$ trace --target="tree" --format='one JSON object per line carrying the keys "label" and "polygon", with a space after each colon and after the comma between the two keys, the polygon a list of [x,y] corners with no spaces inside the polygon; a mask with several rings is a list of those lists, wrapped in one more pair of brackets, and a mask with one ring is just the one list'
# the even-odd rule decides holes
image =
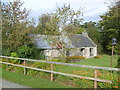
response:
{"label": "tree", "polygon": [[85,22],[82,27],[85,28],[86,32],[87,32],[89,37],[97,44],[98,49],[98,53],[102,53],[102,49],[101,44],[102,40],[101,42],[102,35],[101,37],[101,31],[97,25],[97,23],[95,22],[89,21],[91,22]]}
{"label": "tree", "polygon": [[[37,28],[38,28],[38,32],[41,34],[53,35],[57,34],[56,35],[60,34],[63,30],[65,30],[69,33],[70,33],[69,29],[71,28],[74,33],[74,34],[79,33],[80,33],[82,29],[81,29],[80,25],[83,20],[81,16],[82,16],[82,14],[81,10],[78,10],[76,11],[71,8],[70,5],[65,4],[61,7],[57,7],[57,8],[54,13],[47,14],[43,14],[39,19],[39,22]],[[58,29],[61,28],[62,28],[62,31]]]}
{"label": "tree", "polygon": [[2,18],[2,45],[3,49],[8,49],[12,51],[17,51],[18,47],[20,47],[22,45],[27,45],[31,43],[30,38],[29,39],[28,35],[30,32],[28,17],[29,11],[27,11],[25,7],[24,9],[21,8],[23,4],[24,3],[20,2],[20,0],[17,0],[12,2],[10,1],[6,3],[2,3],[1,1]]}
{"label": "tree", "polygon": [[83,29],[80,25],[67,24],[69,25],[67,25],[62,29],[67,32],[68,35],[76,34],[80,34],[84,31],[84,27]]}
{"label": "tree", "polygon": [[53,14],[43,14],[40,18],[39,16],[39,21],[37,27],[37,33],[39,33],[45,35],[58,35],[59,33],[59,25],[58,27],[59,17],[58,19],[57,15]]}
{"label": "tree", "polygon": [[106,53],[111,53],[112,39],[112,38],[116,38],[118,42],[117,41],[118,45],[116,47],[115,45],[115,50],[117,54],[119,50],[120,52],[119,48],[120,50],[120,20],[119,22],[120,16],[119,17],[120,11],[120,5],[113,5],[115,6],[110,6],[109,9],[109,11],[103,15],[100,16],[102,20],[99,21],[99,25],[102,29],[102,33],[103,39],[102,45]]}

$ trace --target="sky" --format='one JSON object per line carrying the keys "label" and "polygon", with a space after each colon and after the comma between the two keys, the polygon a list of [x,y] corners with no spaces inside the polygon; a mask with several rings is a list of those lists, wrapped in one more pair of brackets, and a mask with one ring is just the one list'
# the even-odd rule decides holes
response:
{"label": "sky", "polygon": [[[24,7],[32,11],[30,11],[30,16],[28,17],[33,18],[37,21],[39,16],[45,13],[49,13],[54,12],[54,11],[56,8],[56,6],[61,6],[65,3],[70,4],[71,6],[71,8],[75,9],[73,10],[77,10],[81,8],[82,8],[83,16],[84,22],[94,21],[96,22],[100,20],[100,17],[98,17],[108,11],[108,4],[105,3],[109,1],[110,0],[20,0],[24,3],[23,6]],[[6,1],[8,0],[3,0]]]}

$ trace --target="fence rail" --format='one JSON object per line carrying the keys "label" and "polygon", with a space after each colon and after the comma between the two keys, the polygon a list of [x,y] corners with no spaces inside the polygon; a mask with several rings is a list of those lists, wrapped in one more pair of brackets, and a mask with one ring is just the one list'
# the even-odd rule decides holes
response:
{"label": "fence rail", "polygon": [[37,60],[32,59],[20,58],[12,57],[0,56],[2,58],[16,59],[21,60],[29,61],[40,62],[54,64],[65,65],[69,66],[82,67],[86,68],[99,69],[107,70],[114,71],[120,71],[120,69],[119,68],[115,68],[103,67],[96,66],[82,65],[73,64],[65,63],[53,62],[49,61]]}
{"label": "fence rail", "polygon": [[[36,60],[23,58],[10,57],[4,56],[0,56],[1,58],[12,59],[24,60],[24,66],[22,65],[14,64],[6,62],[4,62],[0,61],[0,63],[10,65],[21,67],[25,68],[24,69],[24,76],[26,72],[26,68],[34,70],[42,71],[46,72],[51,73],[51,81],[53,81],[53,74],[57,74],[62,75],[73,77],[85,79],[92,80],[94,81],[94,88],[97,88],[97,82],[100,81],[98,82],[103,82],[112,83],[112,81],[108,80],[98,79],[97,76],[97,69],[109,70],[114,71],[120,71],[119,68],[115,68],[103,67],[94,66],[82,65],[73,64],[65,63],[53,62],[40,60]],[[94,78],[90,77],[81,76],[70,74],[64,73],[53,71],[53,64],[63,65],[72,66],[78,67],[89,68],[95,69],[94,76]],[[25,66],[25,61],[29,61],[40,62],[47,63],[51,64],[51,70],[40,69],[38,68],[31,67]]]}

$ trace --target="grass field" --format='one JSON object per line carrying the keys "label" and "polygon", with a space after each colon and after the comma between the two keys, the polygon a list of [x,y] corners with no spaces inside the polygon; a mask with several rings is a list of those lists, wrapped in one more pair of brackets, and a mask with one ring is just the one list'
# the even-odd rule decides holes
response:
{"label": "grass field", "polygon": [[[72,63],[70,64],[78,64],[83,65],[96,66],[106,67],[110,67],[110,64],[111,56],[105,55],[103,55],[102,58],[96,59],[97,58],[87,59],[83,60],[83,61]],[[84,68],[77,67],[67,66],[62,66],[59,68],[60,67],[56,68],[57,71],[61,71],[65,72],[72,73],[75,71],[81,71],[79,70],[85,71],[89,72],[87,71],[92,70],[94,69]],[[118,56],[114,56],[113,59],[113,63],[112,67],[116,67],[117,66],[117,62]]]}
{"label": "grass field", "polygon": [[[2,70],[2,78],[3,78],[10,81],[23,85],[29,86],[33,88],[72,88],[69,86],[60,84],[56,82],[51,82],[50,80],[38,78],[39,77],[25,76],[21,74],[18,74],[14,72],[11,72]],[[0,73],[1,75],[1,71]]]}
{"label": "grass field", "polygon": [[[16,82],[20,84],[27,85],[25,86],[30,86],[34,88],[68,88],[73,86],[68,86],[70,85],[66,82],[73,82],[72,84],[78,83],[75,86],[74,84],[75,87],[84,88],[93,88],[93,81],[87,80],[82,80],[78,78],[74,78],[60,75],[54,75],[54,78],[58,80],[56,83],[56,81],[52,82],[49,81],[51,80],[46,79],[42,79],[37,77],[27,76],[25,76],[21,74],[19,74],[12,72],[4,71],[3,69],[3,74],[2,72],[3,78],[4,78],[11,81]],[[54,65],[54,70],[60,72],[68,73],[78,75],[90,77],[94,77],[94,69],[84,68],[68,66],[58,65]],[[73,63],[74,64],[86,65],[95,66],[109,67],[110,65],[111,56],[105,55],[103,55],[102,58],[98,59],[92,58],[94,59],[86,59],[82,61]],[[111,80],[115,80],[115,84],[116,82],[118,77],[117,72],[111,73],[109,71],[103,70],[99,70],[99,73],[98,78],[102,79]],[[98,83],[99,86],[104,88],[106,87],[108,88],[113,86],[111,84],[103,83],[105,84],[101,83]],[[118,56],[114,56],[113,59],[113,67],[116,67],[117,63]],[[50,75],[46,73],[37,72],[36,76],[40,74],[42,74],[44,76],[46,75],[49,79],[50,77]],[[59,85],[58,81],[62,81],[65,82],[66,85],[60,84]],[[117,85],[116,83],[115,85]]]}
{"label": "grass field", "polygon": [[[80,62],[76,62],[75,64],[89,65],[94,66],[99,66],[106,67],[110,67],[111,56],[106,55],[102,55],[102,58],[97,59],[95,58],[90,59],[86,59]],[[113,57],[113,62],[112,65],[113,63],[112,67],[116,67],[117,63],[118,56],[116,55],[114,56]]]}

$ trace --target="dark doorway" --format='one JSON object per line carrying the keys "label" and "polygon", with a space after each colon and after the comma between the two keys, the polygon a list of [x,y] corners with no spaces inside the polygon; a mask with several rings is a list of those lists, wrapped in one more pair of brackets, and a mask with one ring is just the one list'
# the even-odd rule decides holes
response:
{"label": "dark doorway", "polygon": [[93,56],[93,48],[90,48],[90,56]]}
{"label": "dark doorway", "polygon": [[70,52],[68,51],[66,51],[66,55],[67,57],[70,56]]}
{"label": "dark doorway", "polygon": [[80,55],[83,56],[84,52],[83,52],[85,48],[81,48],[80,51]]}

